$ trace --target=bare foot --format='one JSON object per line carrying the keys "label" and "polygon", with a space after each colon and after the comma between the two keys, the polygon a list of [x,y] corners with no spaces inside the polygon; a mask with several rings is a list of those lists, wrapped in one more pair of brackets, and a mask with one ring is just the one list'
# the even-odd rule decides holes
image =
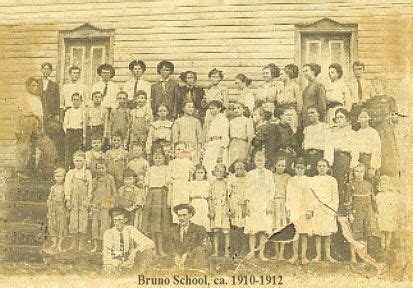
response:
{"label": "bare foot", "polygon": [[294,264],[298,259],[298,257],[293,257],[288,260],[290,262],[288,263]]}
{"label": "bare foot", "polygon": [[259,256],[259,258],[260,260],[265,262],[268,261],[268,258],[265,257],[264,254],[260,253]]}
{"label": "bare foot", "polygon": [[319,257],[317,257],[313,259],[312,262],[317,263],[321,261],[321,258]]}
{"label": "bare foot", "polygon": [[356,258],[352,258],[351,261],[351,263],[356,264],[357,264],[357,262]]}
{"label": "bare foot", "polygon": [[159,252],[159,256],[164,257],[167,255],[163,250],[160,250]]}
{"label": "bare foot", "polygon": [[92,253],[96,253],[98,251],[98,247],[96,246],[94,246],[92,250],[89,251]]}
{"label": "bare foot", "polygon": [[301,260],[301,264],[303,265],[307,265],[309,262],[310,261],[306,258],[304,258]]}
{"label": "bare foot", "polygon": [[255,257],[255,252],[253,251],[251,252],[249,252],[246,256],[247,259],[251,259]]}
{"label": "bare foot", "polygon": [[280,254],[278,258],[279,261],[285,261],[285,258]]}
{"label": "bare foot", "polygon": [[331,263],[337,263],[337,260],[333,259],[330,255],[330,257],[326,257],[326,260],[330,262]]}

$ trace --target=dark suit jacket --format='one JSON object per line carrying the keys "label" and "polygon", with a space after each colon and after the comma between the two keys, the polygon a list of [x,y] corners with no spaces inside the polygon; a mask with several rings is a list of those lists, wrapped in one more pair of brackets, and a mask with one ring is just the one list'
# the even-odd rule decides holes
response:
{"label": "dark suit jacket", "polygon": [[195,251],[200,251],[200,248],[204,248],[207,235],[206,229],[202,226],[196,224],[190,223],[188,227],[186,235],[184,237],[183,242],[181,242],[180,235],[180,229],[179,225],[174,225],[171,229],[170,238],[171,236],[171,255],[182,255],[186,253],[191,254]]}
{"label": "dark suit jacket", "polygon": [[43,109],[44,118],[49,119],[53,116],[59,115],[60,101],[59,87],[57,83],[53,81],[49,80],[46,91],[43,91],[43,83],[42,79],[40,79],[39,84],[41,98]]}
{"label": "dark suit jacket", "polygon": [[177,117],[178,110],[179,88],[178,82],[170,78],[166,83],[166,88],[164,91],[161,81],[158,81],[151,86],[151,91],[152,103],[151,103],[154,116],[156,116],[156,112],[159,106],[163,104],[167,106],[169,110],[169,116],[175,118]]}
{"label": "dark suit jacket", "polygon": [[204,97],[205,92],[203,88],[198,86],[194,86],[191,90],[186,86],[182,86],[184,87],[179,87],[179,108],[178,112],[182,115],[183,114],[183,110],[184,104],[186,101],[191,101],[194,103],[194,107],[197,111],[200,118],[205,116],[206,107],[202,107],[202,100]]}

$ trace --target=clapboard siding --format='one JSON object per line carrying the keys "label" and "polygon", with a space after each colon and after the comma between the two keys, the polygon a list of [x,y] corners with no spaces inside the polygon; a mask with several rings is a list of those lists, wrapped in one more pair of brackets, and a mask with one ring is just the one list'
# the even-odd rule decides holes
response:
{"label": "clapboard siding", "polygon": [[[367,77],[372,77],[378,73],[391,72],[387,78],[396,83],[405,76],[399,67],[404,62],[409,44],[405,36],[412,24],[405,18],[413,16],[413,9],[410,1],[365,1],[361,4],[354,1],[323,1],[319,0],[301,1],[279,1],[275,0],[249,1],[232,0],[216,1],[191,1],[187,0],[167,1],[79,0],[67,1],[37,0],[35,9],[30,0],[18,0],[0,4],[0,80],[0,120],[3,126],[0,133],[0,166],[14,165],[14,123],[19,96],[24,93],[24,80],[30,76],[40,76],[40,64],[46,61],[58,66],[58,38],[60,30],[71,30],[85,23],[89,23],[101,29],[114,29],[113,63],[116,70],[115,81],[121,86],[130,76],[127,66],[130,60],[137,58],[144,60],[148,67],[144,77],[149,81],[156,81],[159,77],[156,73],[156,64],[163,59],[174,61],[176,72],[192,69],[197,71],[200,85],[208,85],[207,72],[215,67],[223,70],[225,75],[224,83],[234,92],[233,78],[239,73],[245,73],[253,80],[252,89],[261,84],[261,70],[264,65],[273,62],[281,66],[295,61],[295,24],[308,24],[326,17],[344,24],[358,24],[358,55],[367,65]],[[52,78],[57,76],[54,70]]]}

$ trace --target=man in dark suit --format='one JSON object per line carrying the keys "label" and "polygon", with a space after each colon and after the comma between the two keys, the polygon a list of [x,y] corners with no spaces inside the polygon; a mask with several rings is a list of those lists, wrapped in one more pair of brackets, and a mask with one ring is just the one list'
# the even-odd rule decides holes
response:
{"label": "man in dark suit", "polygon": [[59,119],[60,111],[60,100],[59,87],[57,83],[49,79],[53,68],[51,63],[45,62],[41,66],[42,77],[39,82],[40,96],[42,104],[44,117],[44,129],[46,133],[52,140],[56,147],[56,151],[58,155],[59,160],[64,159],[64,153],[63,144],[64,134],[61,123],[63,119]]}
{"label": "man in dark suit", "polygon": [[178,111],[179,87],[178,82],[172,79],[171,79],[170,75],[174,73],[174,66],[172,62],[166,61],[161,61],[157,66],[157,72],[161,75],[161,79],[155,83],[151,86],[152,106],[152,111],[155,117],[157,114],[157,110],[160,105],[166,105],[169,111],[169,116],[174,119],[177,117]]}
{"label": "man in dark suit", "polygon": [[175,264],[180,269],[187,267],[202,269],[207,267],[208,263],[208,250],[206,242],[207,234],[206,229],[202,226],[189,222],[195,212],[194,208],[188,204],[180,204],[175,206],[173,210],[177,215],[179,220],[179,224],[172,227],[170,235],[171,253]]}

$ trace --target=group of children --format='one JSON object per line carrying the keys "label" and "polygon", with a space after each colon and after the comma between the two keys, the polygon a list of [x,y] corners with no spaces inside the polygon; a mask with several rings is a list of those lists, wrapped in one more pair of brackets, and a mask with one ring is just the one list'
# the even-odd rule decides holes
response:
{"label": "group of children", "polygon": [[[162,104],[151,110],[147,93],[142,90],[136,91],[131,102],[125,90],[117,93],[117,107],[109,109],[102,106],[102,92],[92,92],[92,105],[83,107],[81,96],[75,92],[72,97],[73,106],[66,111],[63,127],[66,134],[66,168],[57,168],[54,174],[55,184],[51,189],[48,204],[49,231],[53,242],[48,251],[63,251],[63,239],[69,231],[71,244],[69,249],[84,249],[89,231],[94,244],[92,252],[99,251],[103,233],[110,225],[109,209],[115,206],[122,206],[132,213],[131,223],[154,240],[158,255],[165,256],[167,251],[166,239],[170,226],[178,221],[172,211],[175,204],[190,203],[196,211],[191,221],[206,228],[212,245],[211,256],[245,255],[254,256],[257,249],[260,260],[267,260],[264,242],[270,234],[292,223],[300,237],[293,244],[293,255],[289,262],[296,263],[300,249],[302,265],[308,263],[307,252],[308,237],[314,236],[316,255],[314,262],[320,261],[324,246],[326,261],[335,262],[330,252],[331,236],[338,231],[336,215],[343,212],[349,215],[355,237],[365,241],[379,225],[383,248],[388,248],[397,222],[397,196],[388,176],[379,177],[379,186],[375,181],[377,173],[371,173],[372,161],[365,165],[359,156],[361,150],[346,152],[349,147],[338,147],[354,136],[351,129],[331,147],[324,132],[329,131],[325,122],[318,122],[319,110],[313,106],[307,106],[305,128],[300,126],[303,121],[296,105],[274,105],[274,101],[252,102],[229,99],[221,85],[207,90],[203,103],[208,107],[204,118],[194,107],[195,102],[186,100],[181,105],[182,111],[178,119],[169,118],[170,107]],[[284,260],[284,243],[274,243],[275,259]],[[343,115],[343,131],[347,131],[348,114],[338,108],[334,115],[337,119]],[[338,168],[340,155],[350,156],[355,164],[348,163]],[[209,77],[219,83],[223,76],[221,71],[214,69]],[[249,82],[243,77],[238,77],[239,82]],[[351,261],[357,261],[353,249]],[[310,112],[317,115],[311,120]]]}

